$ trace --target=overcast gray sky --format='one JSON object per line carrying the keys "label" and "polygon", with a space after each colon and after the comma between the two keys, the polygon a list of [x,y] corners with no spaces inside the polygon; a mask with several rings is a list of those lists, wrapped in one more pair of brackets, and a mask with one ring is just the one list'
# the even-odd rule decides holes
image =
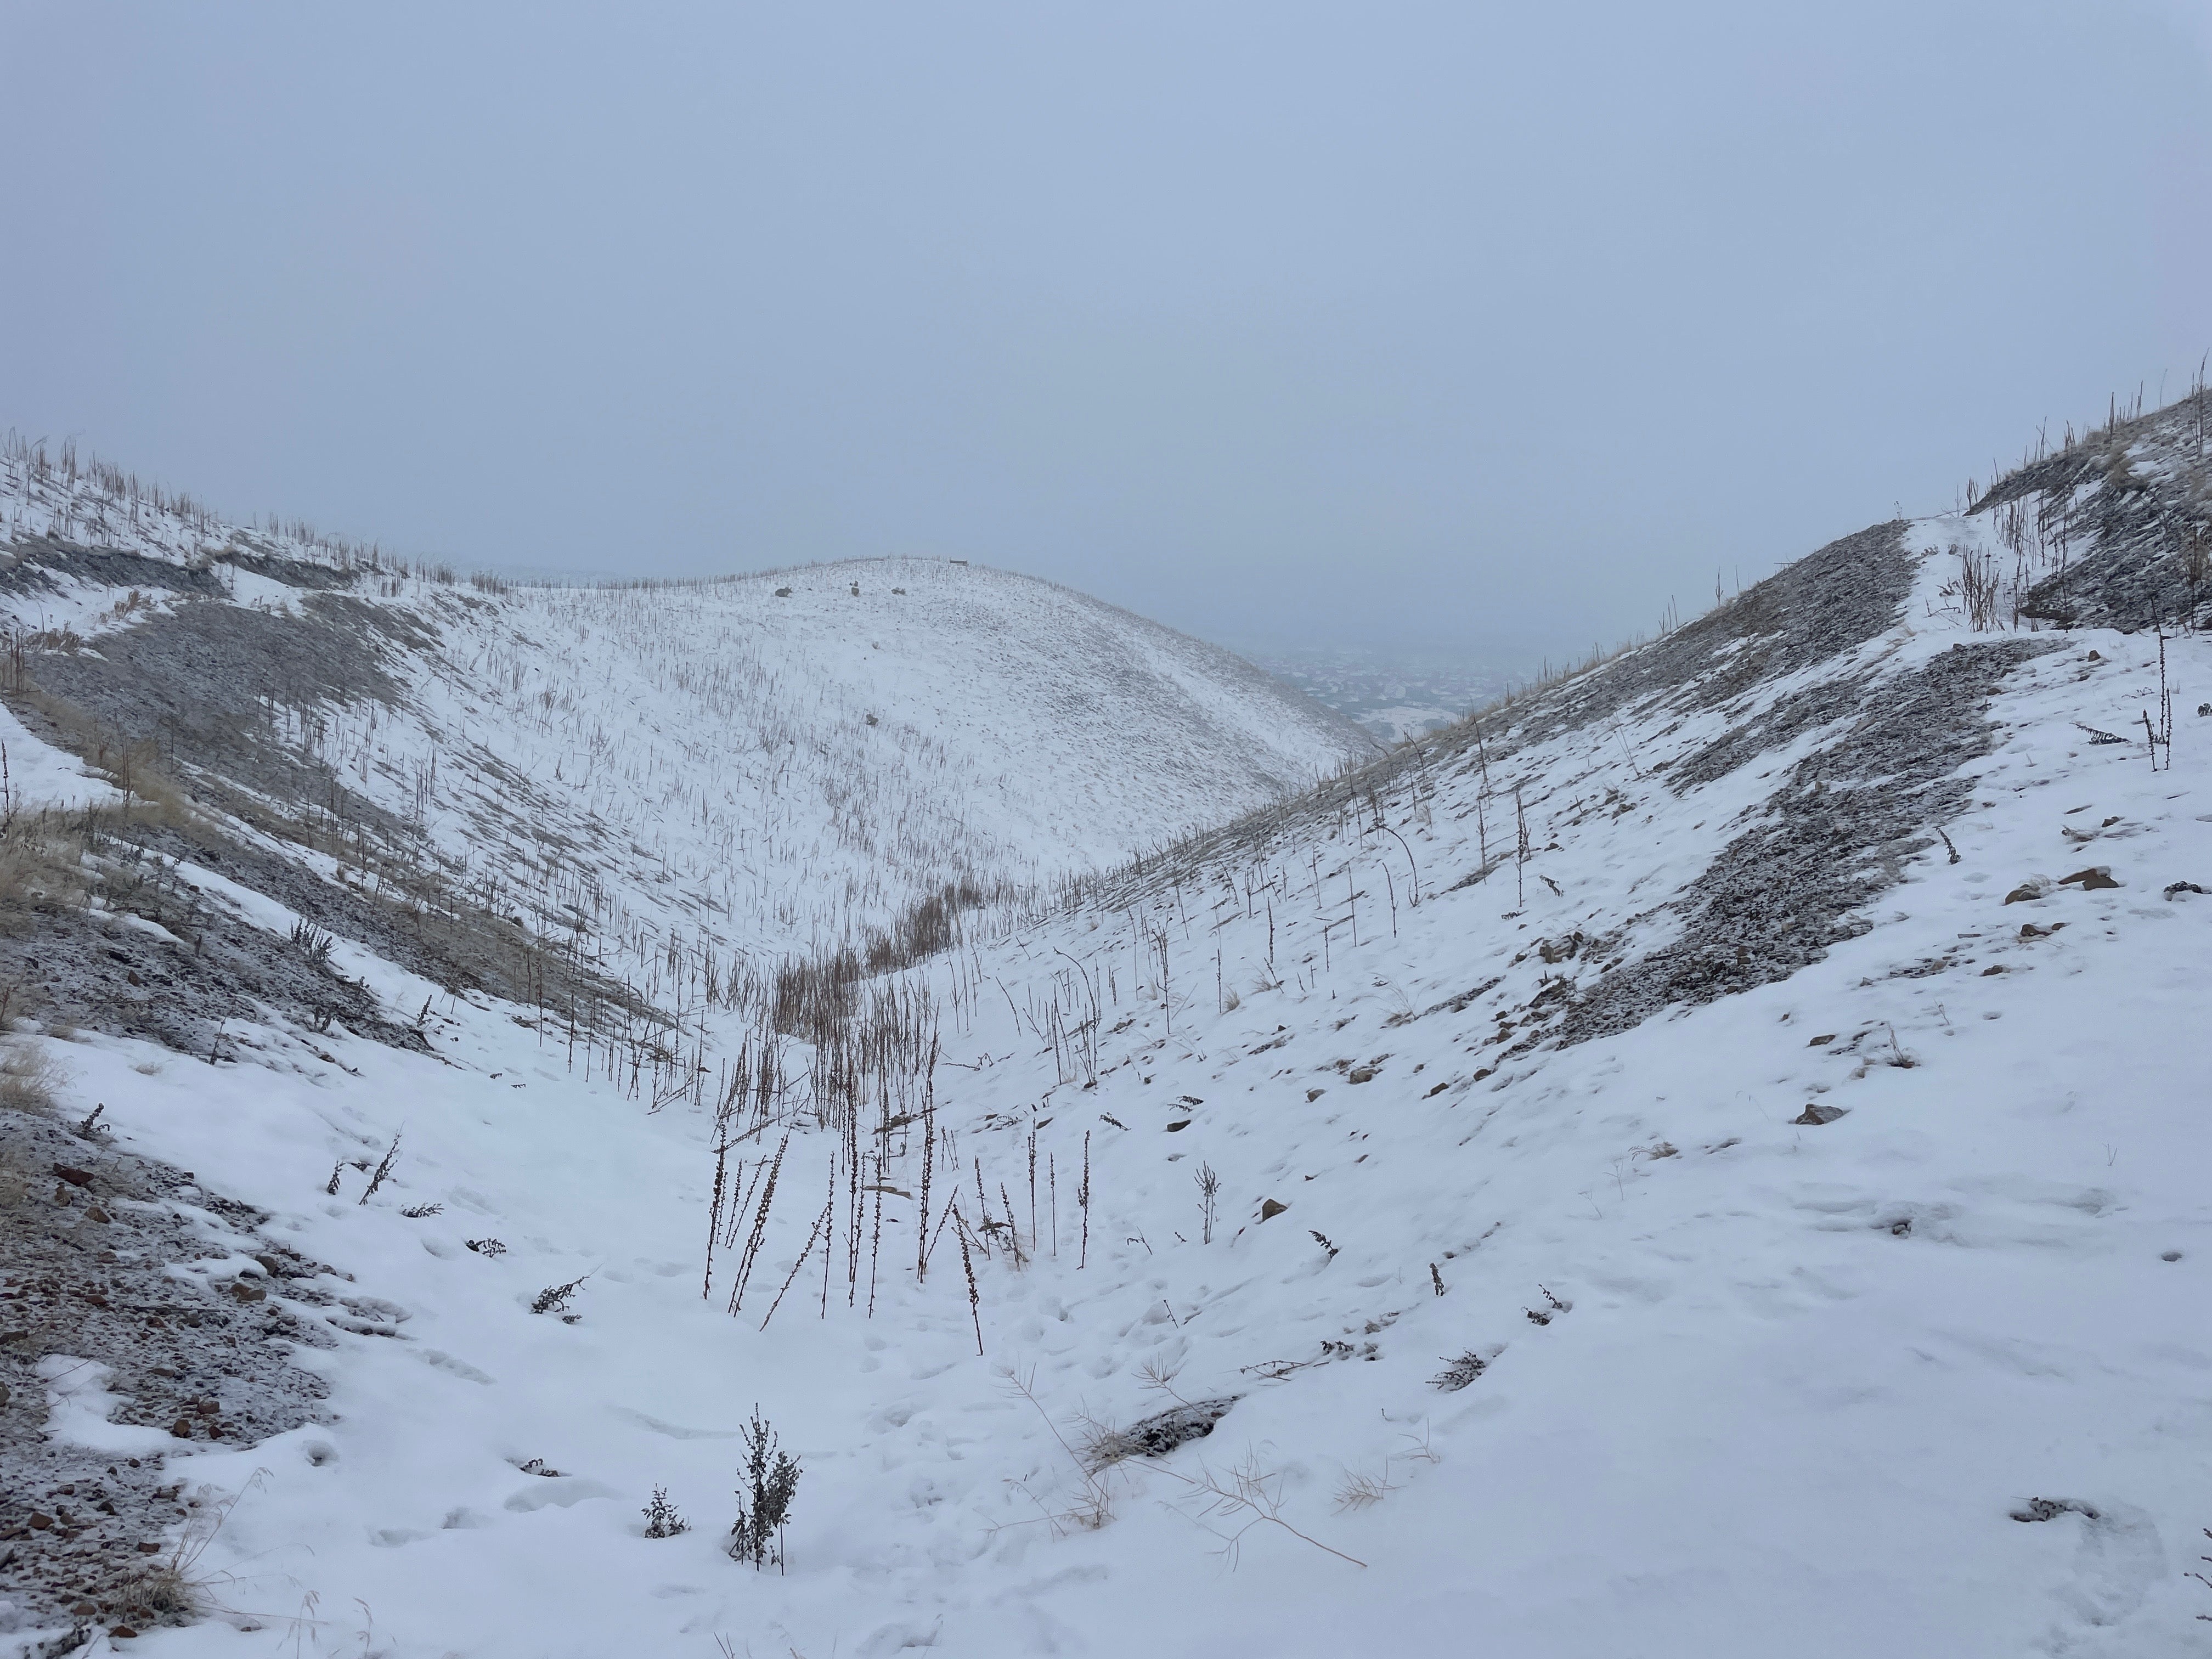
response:
{"label": "overcast gray sky", "polygon": [[2212,340],[2212,33],[2197,5],[1992,0],[1630,3],[1054,4],[144,6],[0,0],[2,424],[80,443],[240,514],[270,510],[466,562],[680,574],[894,551],[967,556],[1053,577],[1216,639],[1561,650],[1631,629],[1891,511],[1935,511],[2050,421],[2101,417],[2111,392],[2179,395]]}

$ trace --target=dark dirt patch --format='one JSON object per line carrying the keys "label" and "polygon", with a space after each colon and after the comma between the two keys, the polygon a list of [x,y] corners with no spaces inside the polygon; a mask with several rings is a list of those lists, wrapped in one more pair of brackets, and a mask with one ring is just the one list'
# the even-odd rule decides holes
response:
{"label": "dark dirt patch", "polygon": [[[340,1285],[328,1270],[257,1234],[267,1217],[198,1188],[188,1174],[139,1157],[41,1114],[0,1110],[0,1629],[179,1621],[187,1608],[173,1604],[179,1539],[210,1517],[210,1501],[167,1450],[119,1456],[49,1439],[49,1384],[40,1361],[107,1367],[106,1390],[121,1397],[109,1420],[159,1428],[179,1453],[192,1444],[246,1446],[316,1419],[325,1392],[319,1377],[292,1363],[294,1345],[333,1346],[317,1310]],[[257,1258],[252,1269],[180,1280],[167,1267],[237,1255]],[[56,1175],[57,1164],[88,1178],[81,1183]]]}
{"label": "dark dirt patch", "polygon": [[1679,793],[1723,777],[1765,753],[1786,746],[1801,736],[1860,714],[1875,677],[1872,672],[1833,678],[1781,699],[1729,730],[1714,742],[1670,767],[1662,762],[1655,767]]}
{"label": "dark dirt patch", "polygon": [[[316,963],[307,948],[210,905],[185,883],[149,873],[131,890],[115,882],[129,913],[155,919],[178,937],[168,938],[125,924],[115,912],[64,903],[39,906],[30,927],[0,934],[0,983],[9,988],[11,1012],[155,1042],[188,1054],[216,1052],[224,1023],[276,1018],[318,1030],[335,1021],[350,1031],[399,1047],[422,1048],[424,1040],[412,1028],[389,1018],[370,990]],[[161,869],[156,860],[142,860],[141,872]]]}
{"label": "dark dirt patch", "polygon": [[372,701],[395,707],[404,694],[385,660],[387,650],[435,644],[427,628],[411,631],[398,612],[341,596],[318,594],[301,601],[301,616],[274,614],[227,604],[192,605],[100,639],[97,651],[41,653],[32,666],[38,685],[81,710],[125,743],[147,745],[182,776],[197,769],[212,771],[269,798],[319,803],[342,791],[345,817],[382,823],[389,816],[345,790],[332,768],[307,760],[275,726],[279,715],[313,722],[314,706]]}
{"label": "dark dirt patch", "polygon": [[1669,1005],[1701,1003],[1786,977],[1872,926],[1859,912],[1871,898],[1901,878],[1903,860],[1934,843],[1936,827],[1960,814],[1969,803],[1972,784],[1956,773],[1993,746],[1986,707],[2004,676],[2026,660],[2063,647],[2057,640],[2015,640],[1954,647],[1921,668],[1874,688],[1867,712],[1836,744],[1803,759],[1768,800],[1758,822],[1732,842],[1672,907],[1684,920],[1680,939],[1602,976],[1589,993],[1570,1000],[1561,1024],[1547,1035],[1572,1043],[1632,1028]]}
{"label": "dark dirt patch", "polygon": [[16,542],[3,550],[8,562],[0,564],[0,592],[28,593],[58,591],[58,577],[149,592],[165,591],[216,599],[228,592],[218,574],[204,565],[183,565],[118,549],[86,546],[54,540]]}
{"label": "dark dirt patch", "polygon": [[1120,1429],[1103,1431],[1093,1436],[1086,1449],[1085,1461],[1095,1469],[1132,1457],[1163,1457],[1185,1443],[1210,1436],[1218,1421],[1236,1404],[1237,1395],[1182,1403]]}
{"label": "dark dirt patch", "polygon": [[[1513,749],[1609,718],[1647,701],[1671,696],[1672,705],[1687,711],[1718,708],[1777,678],[1817,667],[1877,636],[1897,622],[1913,581],[1914,561],[1905,550],[1902,521],[1878,525],[1832,542],[1659,641],[1575,679],[1477,718],[1486,742],[1510,745],[1491,750],[1493,762]],[[1463,750],[1474,744],[1471,726],[1455,745]]]}
{"label": "dark dirt patch", "polygon": [[339,591],[352,588],[360,575],[355,571],[232,548],[221,555],[222,562],[294,588],[312,591]]}
{"label": "dark dirt patch", "polygon": [[2047,538],[2069,549],[2064,569],[2034,586],[2023,607],[2024,615],[2066,625],[2138,629],[2160,624],[2203,626],[2212,618],[2212,395],[2203,392],[2021,469],[1998,483],[1972,509],[1980,515],[2016,502],[2031,506]]}
{"label": "dark dirt patch", "polygon": [[[349,939],[451,991],[482,989],[522,1005],[542,1003],[589,1025],[608,1007],[635,1007],[637,999],[550,943],[467,897],[417,829],[344,787],[331,767],[286,747],[266,718],[267,705],[234,699],[164,728],[162,696],[144,676],[178,656],[180,640],[222,638],[240,651],[293,620],[219,606],[193,605],[187,629],[166,617],[102,642],[105,657],[49,652],[34,659],[41,685],[9,704],[34,734],[111,769],[137,744],[138,786],[169,796],[170,807],[95,815],[100,899],[110,911],[133,913],[178,935],[180,945],[147,933],[118,943],[114,923],[46,904],[28,916],[0,915],[0,987],[15,995],[12,1010],[205,1054],[223,1021],[259,1017],[259,1007],[313,1028],[331,1018],[381,1042],[419,1048],[408,1010],[382,1010],[368,992],[309,959],[286,937],[237,921],[167,868],[181,859],[283,902],[318,929]],[[327,595],[309,603],[349,622],[313,624],[290,656],[336,633],[355,639],[356,655],[305,690],[311,696],[342,681],[380,698],[397,694],[374,641],[421,643],[407,625],[376,619],[375,608]],[[224,828],[227,820],[336,856],[351,866],[349,882],[330,881],[281,850]],[[89,709],[54,693],[56,683],[91,696]],[[242,634],[198,617],[248,617]],[[166,778],[155,753],[190,785]],[[279,666],[265,684],[287,683]]]}
{"label": "dark dirt patch", "polygon": [[[1226,848],[1254,844],[1302,819],[1324,817],[1369,805],[1378,792],[1398,787],[1407,775],[1436,769],[1466,775],[1483,764],[1502,769],[1517,751],[1567,731],[1598,726],[1626,712],[1659,703],[1688,712],[1723,707],[1774,678],[1818,667],[1880,635],[1898,621],[1912,585],[1916,562],[1905,547],[1905,521],[1880,524],[1830,543],[1658,641],[1559,684],[1478,713],[1456,726],[1400,746],[1377,762],[1325,782],[1297,801],[1265,808],[1222,829],[1182,843],[1162,861],[1133,865],[1100,885],[1100,902],[1112,907],[1124,885],[1133,890],[1169,867],[1194,864]],[[1786,715],[1772,715],[1743,742],[1786,742],[1796,732]],[[1468,875],[1458,886],[1480,880],[1495,865]],[[1719,765],[1726,757],[1716,753],[1705,766]]]}

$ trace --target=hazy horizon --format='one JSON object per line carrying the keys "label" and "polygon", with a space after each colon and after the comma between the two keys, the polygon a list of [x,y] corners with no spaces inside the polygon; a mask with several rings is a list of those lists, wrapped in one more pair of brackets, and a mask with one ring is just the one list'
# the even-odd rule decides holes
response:
{"label": "hazy horizon", "polygon": [[2109,398],[2178,396],[2212,340],[2212,27],[2185,6],[1881,3],[1813,19],[1728,3],[1675,7],[1121,8],[1109,15],[987,5],[820,13],[394,8],[362,14],[14,3],[7,22],[20,83],[0,117],[19,186],[0,276],[18,320],[0,357],[0,424],[79,445],[243,517],[270,511],[460,565],[678,576],[884,553],[963,556],[1048,577],[1231,646],[1555,658],[1614,641],[1893,511],[1935,512],[2048,428],[2102,420]]}

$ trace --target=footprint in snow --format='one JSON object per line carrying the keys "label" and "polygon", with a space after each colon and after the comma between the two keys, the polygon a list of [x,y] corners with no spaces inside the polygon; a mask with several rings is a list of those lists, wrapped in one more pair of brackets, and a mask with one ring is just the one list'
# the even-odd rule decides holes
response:
{"label": "footprint in snow", "polygon": [[2134,1614],[2169,1571],[2157,1527],[2145,1512],[2131,1505],[2087,1502],[2080,1499],[2034,1498],[2010,1513],[2014,1521],[2030,1524],[2059,1523],[2077,1533],[2069,1574],[2053,1587],[2052,1595],[2065,1611],[2037,1645],[2051,1655],[2071,1655],[2112,1650],[2087,1633],[2112,1629]]}

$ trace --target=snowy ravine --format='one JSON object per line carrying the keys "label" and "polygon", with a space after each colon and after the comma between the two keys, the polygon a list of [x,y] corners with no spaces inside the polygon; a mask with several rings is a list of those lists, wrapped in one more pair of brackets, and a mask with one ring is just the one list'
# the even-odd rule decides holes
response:
{"label": "snowy ravine", "polygon": [[[1679,632],[1319,793],[1178,847],[1006,937],[974,939],[899,976],[901,1030],[936,1031],[934,1062],[884,1061],[851,1123],[817,1127],[814,1084],[665,1103],[583,1069],[555,1020],[483,994],[453,994],[341,938],[330,963],[401,1020],[428,1001],[427,1052],[267,1020],[222,1064],[119,1037],[26,1037],[64,1066],[63,1121],[105,1107],[85,1162],[143,1155],[267,1213],[258,1236],[330,1273],[270,1273],[186,1191],[155,1206],[207,1233],[209,1258],[171,1271],[185,1296],[243,1280],[334,1343],[269,1342],[328,1385],[319,1419],[248,1445],[179,1442],[167,1478],[208,1495],[176,1535],[208,1616],[116,1644],[156,1655],[1071,1654],[2121,1655],[2204,1653],[2212,1592],[2185,1575],[2212,1546],[2212,1345],[2199,1328],[2212,1253],[2202,1097],[2212,809],[2212,650],[2201,636],[2084,626],[2053,632],[1959,590],[2011,545],[1990,512],[1875,529],[1822,550]],[[805,1464],[781,1573],[726,1557],[741,1426],[757,1407]],[[53,1368],[46,1433],[151,1451],[160,1434],[123,1424],[140,1379]],[[1097,1467],[1100,1431],[1226,1400],[1208,1436]],[[281,937],[292,911],[186,866],[208,905]],[[750,1012],[700,1015],[717,1068],[758,1036]],[[731,1311],[764,1178],[790,1132],[740,1310]],[[693,1528],[648,1539],[641,1511],[660,1487]],[[576,1280],[568,1320],[529,1310],[543,1289]],[[892,986],[876,984],[851,1018],[892,1021]],[[1210,1240],[1199,1176],[1219,1176]]]}

